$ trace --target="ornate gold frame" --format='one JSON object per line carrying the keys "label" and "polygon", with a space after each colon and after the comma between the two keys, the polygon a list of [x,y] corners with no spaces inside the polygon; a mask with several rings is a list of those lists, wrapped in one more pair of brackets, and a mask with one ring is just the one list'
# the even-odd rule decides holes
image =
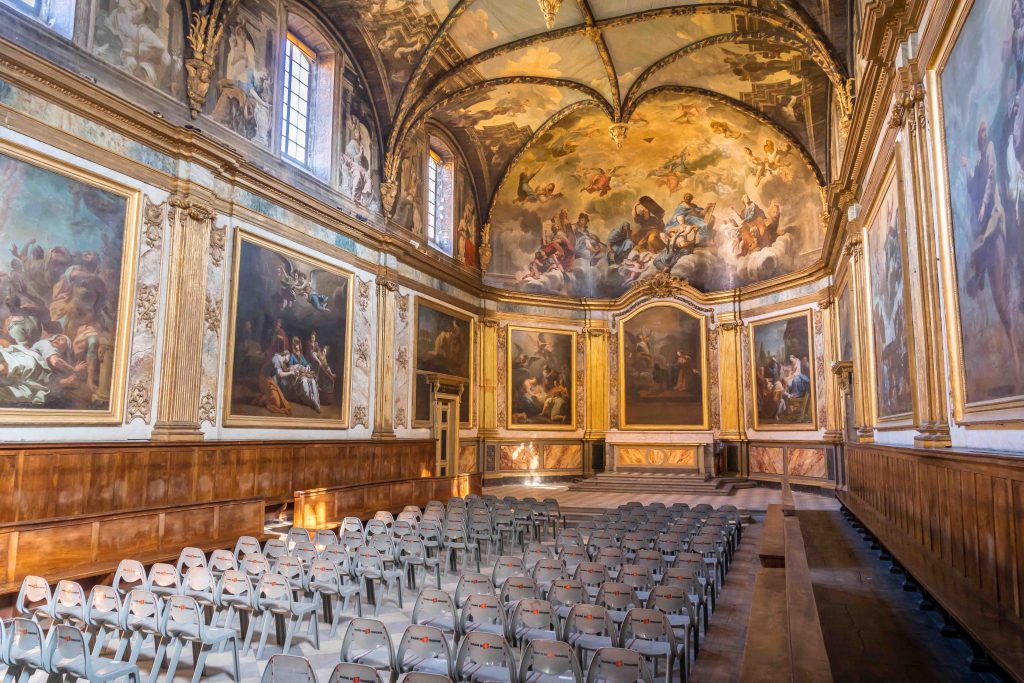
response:
{"label": "ornate gold frame", "polygon": [[864,312],[867,319],[864,327],[870,332],[866,335],[867,347],[866,358],[862,360],[862,376],[870,378],[871,425],[877,430],[911,429],[918,424],[919,406],[916,391],[911,390],[911,411],[882,417],[879,412],[878,357],[875,346],[875,321],[869,304],[874,301],[871,268],[872,259],[870,235],[872,230],[880,229],[875,225],[885,197],[895,182],[898,218],[900,222],[899,243],[902,262],[903,296],[906,315],[905,325],[911,388],[917,384],[916,357],[914,333],[909,260],[907,238],[906,192],[901,161],[902,146],[897,143],[887,164],[866,220],[863,224],[863,269],[865,296],[869,306]]}
{"label": "ornate gold frame", "polygon": [[121,424],[124,410],[128,359],[131,346],[134,309],[133,300],[137,258],[137,240],[141,225],[140,220],[141,191],[128,187],[45,154],[4,140],[0,140],[0,153],[23,162],[120,196],[126,200],[125,217],[114,353],[114,365],[111,376],[110,406],[105,410],[0,408],[0,425],[88,425]]}
{"label": "ornate gold frame", "polygon": [[[817,410],[818,386],[815,368],[817,355],[814,343],[814,333],[810,308],[798,312],[760,319],[749,322],[749,378],[751,409],[754,430],[761,432],[818,431]],[[796,318],[803,318],[805,322],[807,331],[811,389],[810,393],[811,403],[814,407],[811,411],[811,420],[810,424],[761,425],[756,400],[757,395],[755,349],[757,327]]]}
{"label": "ornate gold frame", "polygon": [[460,428],[467,429],[473,426],[475,392],[473,385],[474,376],[475,336],[474,318],[457,310],[417,295],[413,311],[414,316],[412,354],[411,360],[412,366],[411,390],[412,410],[411,423],[413,427],[428,427],[432,425],[432,421],[417,420],[415,416],[417,376],[424,374],[444,374],[417,370],[419,331],[419,310],[420,306],[466,321],[469,328],[469,378],[457,378],[467,380],[465,396],[468,406],[469,422],[460,422]]}
{"label": "ornate gold frame", "polygon": [[[618,319],[616,328],[618,340],[618,395],[619,429],[625,431],[707,431],[709,427],[709,412],[707,332],[707,317],[679,301],[655,300],[640,306]],[[702,399],[702,423],[688,425],[678,424],[629,424],[626,417],[624,345],[625,345],[624,324],[644,311],[657,307],[670,307],[678,309],[685,314],[698,320],[700,325],[702,385],[701,393]]]}
{"label": "ornate gold frame", "polygon": [[[576,385],[576,331],[551,328],[507,325],[508,342],[506,344],[506,386],[505,391],[508,416],[506,429],[510,431],[576,431],[577,414],[576,407],[578,387]],[[512,371],[512,336],[515,331],[536,332],[566,336],[570,337],[570,368],[569,385],[572,389],[571,402],[571,421],[565,425],[517,424],[512,421],[512,385],[511,381]]]}
{"label": "ornate gold frame", "polygon": [[952,395],[953,418],[958,425],[970,427],[987,427],[1003,425],[1019,425],[1024,423],[1024,395],[1006,398],[968,403],[966,393],[966,377],[961,325],[958,280],[955,263],[954,236],[943,106],[941,76],[974,5],[974,0],[958,0],[951,11],[942,35],[926,70],[926,87],[930,117],[934,124],[929,127],[929,142],[935,162],[936,176],[933,186],[938,206],[936,217],[938,222],[940,271],[949,376]]}
{"label": "ornate gold frame", "polygon": [[[262,427],[291,428],[347,429],[349,424],[351,372],[351,355],[353,340],[353,304],[354,274],[327,262],[307,255],[242,229],[236,229],[233,242],[234,248],[231,276],[230,310],[228,316],[228,334],[225,352],[226,357],[223,405],[223,426],[255,428]],[[243,241],[283,254],[290,258],[327,270],[347,280],[344,379],[342,390],[342,420],[261,416],[235,415],[231,411],[233,365],[235,344],[237,299],[240,284],[239,279],[241,248]]]}

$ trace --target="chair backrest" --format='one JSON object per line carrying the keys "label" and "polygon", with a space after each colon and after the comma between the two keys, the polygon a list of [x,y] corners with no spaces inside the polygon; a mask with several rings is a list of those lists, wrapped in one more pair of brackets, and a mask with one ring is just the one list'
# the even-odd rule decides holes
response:
{"label": "chair backrest", "polygon": [[637,590],[649,590],[653,583],[651,571],[648,567],[634,564],[625,564],[621,569],[618,578],[619,582],[627,584]]}
{"label": "chair backrest", "polygon": [[576,528],[569,528],[559,531],[556,537],[555,544],[556,551],[561,552],[562,549],[568,546],[583,546],[583,539],[580,530]]}
{"label": "chair backrest", "polygon": [[643,683],[653,683],[653,679],[642,655],[637,652],[620,648],[599,648],[590,663],[587,674],[586,683],[634,683],[639,681]]}
{"label": "chair backrest", "polygon": [[156,563],[151,566],[148,578],[148,583],[151,591],[161,594],[176,593],[180,592],[180,576],[178,571],[174,565],[163,563]]}
{"label": "chair backrest", "polygon": [[316,530],[313,540],[314,545],[321,554],[327,546],[336,544],[339,542],[338,535],[332,530],[328,529]]}
{"label": "chair backrest", "polygon": [[345,662],[341,662],[336,665],[330,676],[328,683],[383,683],[379,673],[375,668],[367,665]]}
{"label": "chair backrest", "polygon": [[84,625],[86,621],[86,595],[81,585],[76,582],[68,580],[61,580],[56,584],[50,605],[50,617],[57,622],[73,621]]}
{"label": "chair backrest", "polygon": [[388,534],[378,534],[368,537],[367,545],[376,550],[384,557],[394,557],[395,553],[395,545],[392,537]]}
{"label": "chair backrest", "polygon": [[472,623],[495,624],[505,625],[504,611],[496,596],[490,595],[473,594],[468,596],[462,608],[460,619],[460,629],[464,632],[469,631],[468,625]]}
{"label": "chair backrest", "polygon": [[390,511],[384,510],[379,510],[374,514],[374,519],[379,520],[383,522],[390,528],[394,524],[395,520],[394,516]]}
{"label": "chair backrest", "polygon": [[172,637],[184,633],[192,635],[198,635],[196,627],[205,623],[199,606],[195,599],[189,596],[179,596],[168,597],[164,613],[164,619],[163,632]]}
{"label": "chair backrest", "polygon": [[527,569],[531,569],[541,560],[546,559],[550,559],[552,556],[550,547],[537,543],[531,543],[524,552],[523,561]]}
{"label": "chair backrest", "polygon": [[611,582],[606,582],[602,586],[594,602],[616,611],[626,611],[632,608],[638,607],[642,604],[636,595],[635,590],[629,585],[625,583]]}
{"label": "chair backrest", "polygon": [[55,673],[90,679],[94,678],[90,659],[84,634],[80,629],[64,624],[57,624],[50,632],[45,645],[45,650],[43,658],[44,669]]}
{"label": "chair backrest", "polygon": [[309,568],[308,577],[310,586],[315,586],[319,589],[325,587],[336,591],[340,588],[342,581],[337,565],[329,559],[325,558],[317,558],[311,561]]}
{"label": "chair backrest", "polygon": [[492,571],[492,582],[496,587],[500,587],[506,579],[512,576],[522,576],[527,572],[521,558],[517,556],[508,556],[504,555],[497,558]]}
{"label": "chair backrest", "polygon": [[117,569],[113,580],[112,585],[121,595],[125,595],[132,590],[137,588],[148,589],[146,572],[140,561],[126,559],[120,562]]}
{"label": "chair backrest", "polygon": [[157,596],[148,590],[140,589],[134,589],[129,592],[122,603],[121,620],[121,627],[130,630],[143,629],[156,631],[162,623],[162,614],[161,603]]}
{"label": "chair backrest", "polygon": [[86,621],[92,626],[98,626],[103,621],[120,620],[121,606],[120,595],[111,587],[100,584],[96,584],[90,591],[85,613]]}
{"label": "chair backrest", "polygon": [[187,596],[212,600],[215,589],[215,584],[213,576],[209,569],[205,567],[196,566],[189,569],[182,580],[181,593]]}
{"label": "chair backrest", "polygon": [[211,571],[216,577],[228,570],[238,570],[238,564],[236,556],[230,551],[222,549],[217,549],[211,553],[208,566]]}
{"label": "chair backrest", "polygon": [[608,546],[601,549],[596,556],[596,561],[604,565],[609,572],[616,571],[620,568],[624,562],[624,555],[621,548]]}
{"label": "chair backrest", "polygon": [[378,620],[362,618],[355,618],[350,621],[342,641],[341,652],[341,661],[346,662],[351,661],[352,656],[360,653],[367,654],[379,651],[385,655],[392,671],[396,668],[394,664],[395,660],[390,636],[384,624]]}
{"label": "chair backrest", "polygon": [[304,657],[294,655],[276,654],[271,656],[261,678],[261,683],[318,683],[318,679],[310,661]]}
{"label": "chair backrest", "polygon": [[269,559],[274,560],[289,554],[289,545],[286,540],[278,538],[271,538],[266,541],[263,548],[263,554]]}
{"label": "chair backrest", "polygon": [[261,576],[257,585],[255,595],[255,604],[259,607],[270,606],[277,607],[286,606],[290,610],[293,599],[291,586],[286,576],[274,573],[266,573]]}
{"label": "chair backrest", "polygon": [[511,576],[502,585],[500,596],[501,602],[506,605],[524,599],[538,597],[538,590],[536,582],[531,576]]}
{"label": "chair backrest", "polygon": [[364,530],[364,538],[368,541],[375,536],[380,535],[389,536],[391,532],[390,526],[384,521],[378,518],[375,518],[368,521]]}
{"label": "chair backrest", "polygon": [[362,535],[364,530],[362,520],[358,517],[350,516],[344,518],[340,527],[340,531],[343,533],[351,531],[355,531]]}
{"label": "chair backrest", "polygon": [[246,574],[238,570],[227,570],[221,577],[217,586],[217,601],[223,604],[226,600],[236,604],[254,606],[254,593],[251,580]]}
{"label": "chair backrest", "polygon": [[322,558],[330,561],[338,568],[340,573],[347,574],[351,572],[351,557],[348,551],[339,542],[325,547],[322,553]]}
{"label": "chair backrest", "polygon": [[299,543],[303,542],[308,543],[311,539],[310,532],[306,529],[297,527],[293,527],[289,531],[286,539],[289,549],[293,549]]}
{"label": "chair backrest", "polygon": [[596,557],[600,550],[604,548],[618,545],[611,532],[606,528],[596,530],[590,534],[588,541],[588,550],[592,557]]}
{"label": "chair backrest", "polygon": [[532,640],[525,646],[519,672],[519,681],[526,681],[531,680],[531,674],[539,674],[545,676],[544,680],[551,681],[551,677],[576,683],[582,683],[583,677],[582,670],[572,647],[568,643],[556,640]]}
{"label": "chair backrest", "polygon": [[573,578],[579,580],[586,586],[596,587],[606,582],[609,578],[608,571],[605,565],[597,562],[581,562],[577,567]]}
{"label": "chair backrest", "polygon": [[403,633],[396,652],[396,663],[402,672],[406,670],[407,655],[413,655],[417,660],[430,659],[442,659],[448,663],[448,668],[451,669],[451,655],[447,639],[442,631],[436,627],[414,624],[410,624]]}
{"label": "chair backrest", "polygon": [[646,567],[653,573],[662,574],[665,567],[665,562],[660,550],[643,549],[637,552],[634,563],[642,567]]}
{"label": "chair backrest", "polygon": [[693,606],[689,598],[687,589],[680,586],[671,586],[661,585],[653,588],[648,598],[646,607],[668,614],[684,614],[694,618]]}
{"label": "chair backrest", "polygon": [[356,573],[361,575],[367,572],[379,574],[383,574],[384,570],[383,560],[379,552],[375,549],[371,547],[361,547],[356,554]]}
{"label": "chair backrest", "polygon": [[511,626],[513,632],[522,627],[533,629],[548,630],[555,632],[557,628],[557,616],[555,608],[550,601],[533,598],[527,598],[519,601],[512,613]]}
{"label": "chair backrest", "polygon": [[605,636],[614,640],[616,633],[614,623],[607,610],[604,606],[585,603],[577,603],[572,605],[566,617],[562,638],[568,640],[574,633],[580,633],[597,636]]}
{"label": "chair backrest", "polygon": [[27,666],[35,668],[34,663],[42,663],[45,641],[42,629],[38,622],[26,617],[16,617],[10,621],[7,634],[7,641],[4,647],[5,658],[12,667]]}
{"label": "chair backrest", "polygon": [[250,553],[243,558],[240,567],[241,571],[253,579],[257,579],[264,574],[270,572],[270,564],[267,558],[260,553]]}
{"label": "chair backrest", "polygon": [[550,582],[560,578],[568,578],[568,574],[562,559],[541,559],[533,568],[532,575],[537,582]]}
{"label": "chair backrest", "polygon": [[291,554],[298,559],[304,564],[308,565],[319,556],[319,552],[314,544],[309,541],[297,541],[292,549]]}
{"label": "chair backrest", "polygon": [[350,530],[342,532],[341,543],[350,553],[354,552],[365,545],[365,539],[362,531]]}
{"label": "chair backrest", "polygon": [[424,587],[419,591],[411,616],[411,623],[420,624],[426,621],[436,624],[443,622],[451,627],[453,632],[456,627],[456,609],[453,601],[448,592]]}
{"label": "chair backrest", "polygon": [[50,586],[46,579],[33,575],[28,575],[23,580],[16,601],[16,614],[35,619],[39,613],[46,615],[51,614],[52,595]]}
{"label": "chair backrest", "polygon": [[180,553],[176,565],[179,575],[184,575],[190,568],[198,566],[207,567],[207,562],[206,557],[201,549],[193,547],[185,547]]}
{"label": "chair backrest", "polygon": [[254,537],[250,536],[241,536],[236,543],[234,553],[237,562],[250,553],[261,553],[261,547],[258,540]]}
{"label": "chair backrest", "polygon": [[457,680],[471,680],[471,672],[481,666],[506,668],[508,672],[507,680],[515,681],[517,672],[513,663],[510,649],[503,636],[485,632],[475,631],[467,634],[461,642],[453,669]]}
{"label": "chair backrest", "polygon": [[662,612],[657,610],[644,608],[635,608],[628,611],[619,631],[620,646],[630,648],[635,640],[666,642],[670,645],[671,651],[676,652],[675,633],[666,615]]}
{"label": "chair backrest", "polygon": [[567,545],[562,548],[558,557],[564,564],[568,573],[574,573],[579,564],[590,559],[585,547],[581,546]]}
{"label": "chair backrest", "polygon": [[485,574],[471,573],[466,572],[461,575],[457,584],[454,596],[455,604],[461,608],[469,596],[474,594],[487,595],[496,595],[496,591],[490,579]]}
{"label": "chair backrest", "polygon": [[397,519],[392,527],[392,536],[398,539],[402,539],[407,536],[415,534],[415,528],[413,522],[408,520],[402,519],[400,512],[399,519]]}
{"label": "chair backrest", "polygon": [[420,561],[426,558],[426,550],[423,541],[417,536],[410,534],[402,538],[398,544],[397,555],[399,561],[403,563],[410,560],[416,561]]}
{"label": "chair backrest", "polygon": [[305,570],[301,561],[296,557],[290,555],[279,558],[274,567],[274,573],[283,576],[295,585],[304,585],[305,579]]}
{"label": "chair backrest", "polygon": [[565,605],[570,605],[583,602],[588,602],[588,595],[582,582],[577,579],[557,579],[551,582],[546,598],[556,606]]}

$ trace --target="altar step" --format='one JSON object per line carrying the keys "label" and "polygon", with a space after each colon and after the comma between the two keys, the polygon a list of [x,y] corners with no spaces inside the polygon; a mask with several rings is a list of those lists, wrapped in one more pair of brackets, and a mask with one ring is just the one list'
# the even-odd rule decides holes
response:
{"label": "altar step", "polygon": [[696,473],[674,473],[650,471],[619,471],[602,473],[592,477],[578,480],[569,485],[568,491],[622,493],[663,493],[687,495],[731,496],[736,489],[757,487],[755,483],[744,479],[722,477],[712,478]]}

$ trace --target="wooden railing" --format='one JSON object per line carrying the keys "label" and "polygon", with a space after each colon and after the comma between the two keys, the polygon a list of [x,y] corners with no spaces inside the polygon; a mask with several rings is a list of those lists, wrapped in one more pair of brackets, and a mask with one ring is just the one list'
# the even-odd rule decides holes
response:
{"label": "wooden railing", "polygon": [[1024,479],[1024,458],[988,453],[908,449],[881,446],[851,445],[846,448],[847,490],[837,493],[842,501],[922,587],[1007,673],[1024,681]]}

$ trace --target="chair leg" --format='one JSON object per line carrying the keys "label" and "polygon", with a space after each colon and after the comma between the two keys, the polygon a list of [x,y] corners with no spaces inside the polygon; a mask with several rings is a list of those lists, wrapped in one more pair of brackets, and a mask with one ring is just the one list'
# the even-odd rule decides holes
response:
{"label": "chair leg", "polygon": [[154,636],[157,644],[156,655],[153,664],[150,676],[149,683],[155,683],[161,670],[166,649],[166,643],[163,637]]}
{"label": "chair leg", "polygon": [[106,630],[101,626],[97,628],[95,636],[96,640],[92,650],[92,656],[96,657],[100,656],[106,636]]}
{"label": "chair leg", "polygon": [[183,640],[179,638],[175,638],[168,662],[168,668],[167,675],[165,679],[165,683],[173,683],[174,677],[183,647]]}
{"label": "chair leg", "polygon": [[270,611],[266,611],[263,615],[260,626],[260,638],[257,650],[256,657],[258,659],[262,658],[269,632],[273,616]]}
{"label": "chair leg", "polygon": [[[131,636],[129,643],[122,643],[122,645],[130,644],[130,653],[128,662],[135,665],[137,662],[139,653],[144,639],[141,633],[137,632]],[[122,652],[120,645],[119,647],[117,659],[121,659]]]}
{"label": "chair leg", "polygon": [[230,640],[232,649],[233,659],[233,671],[235,683],[241,683],[240,671],[239,652],[237,638],[232,637]]}
{"label": "chair leg", "polygon": [[282,648],[283,654],[287,655],[289,652],[294,631],[298,623],[298,618],[294,616],[290,616],[286,624],[285,639]]}
{"label": "chair leg", "polygon": [[[205,667],[206,660],[210,651],[209,647],[203,646],[195,663],[195,671],[192,679],[192,683],[198,683],[201,679],[203,671]],[[235,651],[237,656],[237,648]]]}

